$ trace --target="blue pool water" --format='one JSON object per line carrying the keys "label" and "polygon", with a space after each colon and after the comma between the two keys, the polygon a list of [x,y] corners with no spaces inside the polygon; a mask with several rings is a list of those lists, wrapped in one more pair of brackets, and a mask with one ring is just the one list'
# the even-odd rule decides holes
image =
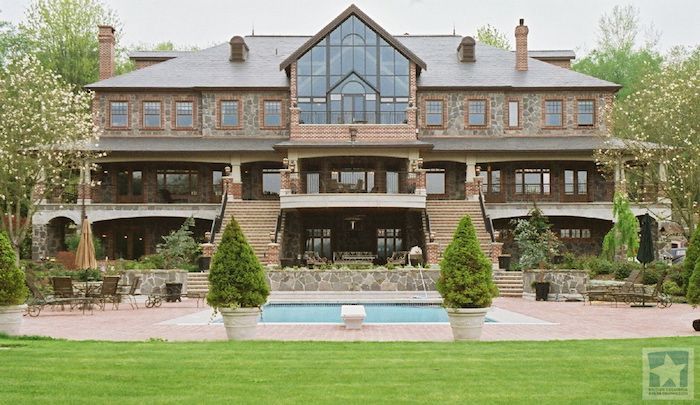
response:
{"label": "blue pool water", "polygon": [[[438,305],[430,304],[376,304],[364,304],[366,315],[365,323],[448,323],[448,317],[445,309]],[[341,314],[341,304],[268,304],[263,307],[263,311],[260,321],[267,323],[342,323]],[[488,317],[485,322],[493,322]]]}

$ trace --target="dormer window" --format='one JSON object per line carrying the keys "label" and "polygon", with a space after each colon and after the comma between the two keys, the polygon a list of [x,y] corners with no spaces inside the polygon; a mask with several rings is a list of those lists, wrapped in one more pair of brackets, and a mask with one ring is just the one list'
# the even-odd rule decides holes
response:
{"label": "dormer window", "polygon": [[409,62],[406,57],[380,37],[374,30],[352,15],[297,60],[297,94],[300,111],[300,122],[306,124],[340,124],[363,123],[396,124],[405,123],[409,94]]}

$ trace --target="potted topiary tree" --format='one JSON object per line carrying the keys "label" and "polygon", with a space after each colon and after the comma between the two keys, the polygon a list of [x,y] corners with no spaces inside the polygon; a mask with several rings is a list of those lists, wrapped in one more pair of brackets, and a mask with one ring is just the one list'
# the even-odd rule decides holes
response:
{"label": "potted topiary tree", "polygon": [[247,242],[237,222],[232,218],[223,233],[221,241],[213,258],[209,275],[210,288],[207,297],[207,302],[222,314],[228,338],[232,340],[244,340],[254,338],[258,319],[261,312],[260,308],[266,301],[269,294],[269,289],[264,271],[253,250]]}
{"label": "potted topiary tree", "polygon": [[9,239],[4,232],[0,232],[0,333],[4,333],[10,335],[18,335],[22,319],[22,314],[26,306],[24,304],[28,292],[25,282],[24,272],[17,267],[16,262],[15,252],[10,243]]}
{"label": "potted topiary tree", "polygon": [[484,319],[494,297],[498,295],[498,291],[492,279],[492,264],[481,250],[471,218],[467,215],[462,218],[456,230],[452,241],[445,250],[441,264],[441,274],[435,286],[443,298],[443,305],[446,307],[455,340],[476,340],[480,337]]}

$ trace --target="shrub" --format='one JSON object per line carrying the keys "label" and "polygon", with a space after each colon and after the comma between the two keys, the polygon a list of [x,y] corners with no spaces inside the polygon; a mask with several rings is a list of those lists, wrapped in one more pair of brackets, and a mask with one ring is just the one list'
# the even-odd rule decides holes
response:
{"label": "shrub", "polygon": [[613,215],[615,219],[613,227],[604,237],[601,256],[612,261],[619,257],[626,257],[631,258],[635,256],[639,247],[639,222],[631,210],[629,205],[629,201],[625,195],[620,193],[615,193],[613,208]]}
{"label": "shrub", "polygon": [[696,266],[696,263],[700,261],[700,226],[697,226],[692,236],[688,246],[683,264],[683,281],[681,285],[684,291],[687,291],[690,279]]}
{"label": "shrub", "polygon": [[192,265],[200,253],[200,246],[194,239],[190,228],[194,227],[194,217],[189,217],[178,230],[172,232],[168,235],[163,237],[163,242],[157,246],[158,252],[163,258],[163,269],[183,268],[187,265]]}
{"label": "shrub", "polygon": [[451,308],[485,308],[490,306],[493,297],[497,296],[498,291],[492,279],[492,265],[481,250],[475,229],[468,214],[462,218],[453,237],[452,241],[446,249],[441,264],[441,273],[436,285],[437,289],[444,299],[444,306]]}
{"label": "shrub", "polygon": [[[696,307],[700,304],[700,261],[698,261],[691,276],[690,275],[687,291],[686,298],[688,303]],[[697,239],[696,242],[700,240],[700,239]]]}
{"label": "shrub", "polygon": [[629,261],[623,261],[619,262],[613,262],[613,272],[616,280],[621,280],[626,279],[630,275],[633,270],[640,270],[642,266],[635,262]]}
{"label": "shrub", "polygon": [[16,257],[15,252],[8,238],[4,232],[0,232],[0,305],[6,306],[9,305],[18,305],[23,304],[28,294],[28,290],[25,284],[25,275],[16,264]]}
{"label": "shrub", "polygon": [[525,269],[531,269],[546,266],[551,263],[553,258],[559,254],[561,244],[558,238],[551,230],[551,226],[548,220],[536,206],[529,213],[529,219],[526,220],[522,219],[515,221],[514,240],[518,248],[520,257],[519,262],[520,266]]}
{"label": "shrub", "polygon": [[670,280],[665,280],[662,286],[662,292],[669,295],[674,296],[678,296],[682,295],[682,291],[681,289],[674,281]]}
{"label": "shrub", "polygon": [[209,305],[216,308],[223,307],[242,308],[259,307],[265,303],[269,294],[269,289],[266,283],[266,277],[262,266],[255,255],[253,250],[247,242],[237,222],[232,218],[222,234],[221,241],[213,258],[209,275],[210,289],[206,299]]}

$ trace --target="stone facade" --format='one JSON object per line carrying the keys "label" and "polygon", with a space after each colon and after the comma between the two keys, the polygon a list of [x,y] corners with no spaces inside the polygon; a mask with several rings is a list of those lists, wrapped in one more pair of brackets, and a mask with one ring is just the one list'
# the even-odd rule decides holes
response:
{"label": "stone facade", "polygon": [[440,274],[439,270],[400,269],[396,270],[347,270],[342,269],[325,271],[313,270],[273,270],[267,271],[268,282],[273,291],[420,291],[424,291],[423,282],[425,282],[425,291],[434,291],[436,282]]}
{"label": "stone facade", "polygon": [[187,293],[187,272],[183,270],[145,270],[143,271],[129,270],[122,277],[122,284],[132,284],[135,277],[141,277],[140,294],[144,296],[152,294],[165,294],[165,283],[183,283],[182,293]]}
{"label": "stone facade", "polygon": [[[604,133],[607,129],[605,114],[611,92],[574,91],[549,92],[500,92],[478,91],[429,91],[417,92],[419,116],[424,117],[426,100],[445,99],[443,108],[447,111],[445,125],[438,127],[421,125],[418,136],[468,136],[541,135],[567,135]],[[543,101],[546,100],[564,100],[563,127],[544,127]],[[466,108],[468,100],[487,100],[487,122],[483,127],[467,126],[467,113]],[[575,100],[591,99],[595,101],[595,122],[593,126],[579,127],[576,123],[576,105]],[[510,99],[520,101],[519,106],[520,126],[512,128],[507,126],[508,114],[507,103]]]}
{"label": "stone facade", "polygon": [[523,298],[530,299],[535,299],[535,291],[531,284],[534,282],[550,282],[550,287],[548,300],[564,301],[569,300],[577,300],[582,301],[588,279],[588,272],[584,270],[565,270],[528,270],[523,272]]}

